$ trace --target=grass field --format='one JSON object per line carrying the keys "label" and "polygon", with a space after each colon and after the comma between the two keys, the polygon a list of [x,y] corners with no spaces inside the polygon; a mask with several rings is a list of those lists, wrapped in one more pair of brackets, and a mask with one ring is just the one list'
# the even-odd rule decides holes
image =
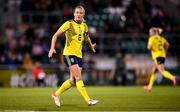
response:
{"label": "grass field", "polygon": [[62,104],[61,107],[56,107],[50,95],[53,91],[57,89],[58,88],[0,88],[0,111],[5,111],[3,110],[10,111],[15,110],[38,111],[132,111],[130,110],[137,111],[141,110],[146,111],[180,111],[180,86],[175,87],[171,86],[157,86],[153,88],[153,91],[149,92],[145,92],[142,87],[138,86],[124,87],[118,86],[120,87],[103,86],[101,87],[87,87],[89,95],[93,97],[94,99],[98,99],[100,101],[97,105],[89,107],[86,104],[81,97],[75,87],[67,91],[61,96],[61,100]]}

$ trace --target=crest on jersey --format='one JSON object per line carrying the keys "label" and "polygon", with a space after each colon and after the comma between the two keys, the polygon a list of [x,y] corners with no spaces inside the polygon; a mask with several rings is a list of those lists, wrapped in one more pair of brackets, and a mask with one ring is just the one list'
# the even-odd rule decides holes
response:
{"label": "crest on jersey", "polygon": [[74,59],[72,57],[71,60],[72,64],[74,61]]}

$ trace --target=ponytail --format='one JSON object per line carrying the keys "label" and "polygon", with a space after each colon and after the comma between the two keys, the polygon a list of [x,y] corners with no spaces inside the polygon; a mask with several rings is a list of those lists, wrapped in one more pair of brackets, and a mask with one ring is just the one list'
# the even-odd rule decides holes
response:
{"label": "ponytail", "polygon": [[86,21],[83,17],[83,22],[87,22]]}
{"label": "ponytail", "polygon": [[164,31],[163,30],[162,28],[156,28],[158,34],[160,34]]}
{"label": "ponytail", "polygon": [[156,27],[153,27],[149,29],[151,30],[155,33],[153,34],[160,34],[164,31],[162,30],[164,29]]}

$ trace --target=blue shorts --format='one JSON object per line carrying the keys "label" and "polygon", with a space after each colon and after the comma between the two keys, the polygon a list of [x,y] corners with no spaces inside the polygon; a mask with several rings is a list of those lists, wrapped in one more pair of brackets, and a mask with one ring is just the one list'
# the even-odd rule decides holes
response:
{"label": "blue shorts", "polygon": [[164,64],[165,62],[165,58],[163,57],[157,57],[156,59],[159,65],[160,64]]}
{"label": "blue shorts", "polygon": [[64,62],[68,68],[69,67],[72,65],[78,64],[79,67],[82,67],[82,58],[76,57],[78,56],[70,55],[64,55]]}
{"label": "blue shorts", "polygon": [[163,57],[157,57],[155,60],[155,65],[158,65],[166,63],[165,62],[165,58]]}

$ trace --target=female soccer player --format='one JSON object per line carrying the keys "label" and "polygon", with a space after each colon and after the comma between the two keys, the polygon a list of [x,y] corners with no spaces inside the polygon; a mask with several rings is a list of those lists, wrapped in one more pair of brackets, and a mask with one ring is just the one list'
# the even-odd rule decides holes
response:
{"label": "female soccer player", "polygon": [[150,39],[149,37],[148,43],[148,47],[147,45],[148,50],[150,50],[152,55],[153,61],[154,59],[154,64],[155,64],[153,68],[152,68],[150,81],[148,85],[146,86],[144,86],[144,88],[146,91],[150,91],[152,88],[153,84],[155,80],[155,73],[158,71],[166,78],[170,79],[171,81],[172,79],[173,85],[176,85],[176,77],[174,76],[170,73],[164,69],[164,65],[167,52],[168,48],[169,48],[169,44],[165,38],[159,35],[162,33],[162,29],[160,28],[151,28],[149,31]]}
{"label": "female soccer player", "polygon": [[92,44],[88,33],[88,27],[86,23],[84,21],[85,10],[84,10],[83,6],[76,6],[75,10],[74,11],[74,19],[72,20],[66,21],[57,31],[53,36],[52,39],[51,43],[51,47],[49,51],[48,58],[52,57],[53,53],[56,53],[55,46],[56,41],[59,36],[64,32],[65,32],[66,40],[65,46],[63,52],[64,58],[64,62],[69,69],[70,71],[70,78],[64,82],[58,90],[51,95],[54,100],[56,105],[59,106],[61,105],[60,102],[59,96],[66,90],[70,88],[74,85],[76,85],[77,88],[80,93],[89,106],[98,103],[98,100],[94,100],[89,97],[88,95],[82,79],[81,73],[82,69],[82,47],[84,40],[88,43],[92,51],[95,52],[95,48],[96,44]]}

